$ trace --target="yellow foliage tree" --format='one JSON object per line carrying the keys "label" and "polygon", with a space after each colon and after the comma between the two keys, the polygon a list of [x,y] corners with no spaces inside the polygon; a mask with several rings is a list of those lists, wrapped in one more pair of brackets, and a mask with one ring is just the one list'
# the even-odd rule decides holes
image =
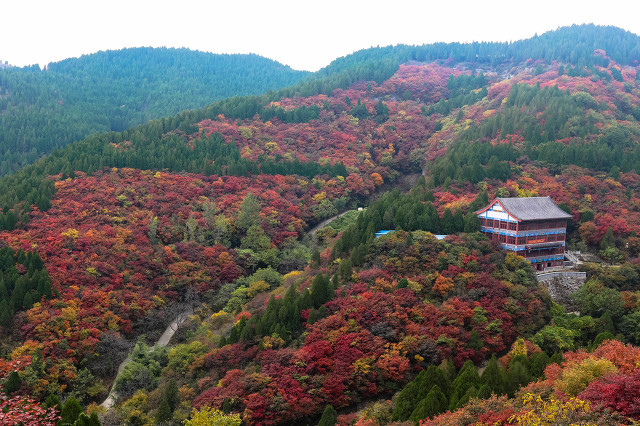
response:
{"label": "yellow foliage tree", "polygon": [[607,375],[612,374],[617,372],[617,367],[609,360],[602,358],[587,358],[582,361],[571,365],[564,369],[561,378],[557,384],[558,388],[570,396],[574,396],[584,390],[589,383],[598,378]]}
{"label": "yellow foliage tree", "polygon": [[509,424],[516,424],[522,426],[570,425],[574,426],[589,426],[596,425],[588,420],[590,409],[588,402],[574,398],[565,402],[556,399],[552,396],[548,399],[544,399],[539,396],[535,396],[531,394],[526,394],[523,398],[523,411],[519,414],[512,416],[509,420]]}
{"label": "yellow foliage tree", "polygon": [[251,283],[247,291],[247,296],[251,298],[252,298],[258,294],[269,290],[271,287],[269,284],[264,281],[263,282],[262,280]]}
{"label": "yellow foliage tree", "polygon": [[184,421],[184,426],[238,426],[243,422],[239,414],[225,414],[218,410],[213,409],[210,407],[204,407],[199,410],[194,409],[189,420]]}
{"label": "yellow foliage tree", "polygon": [[274,142],[267,142],[265,145],[265,149],[271,154],[272,154],[279,150],[279,146]]}

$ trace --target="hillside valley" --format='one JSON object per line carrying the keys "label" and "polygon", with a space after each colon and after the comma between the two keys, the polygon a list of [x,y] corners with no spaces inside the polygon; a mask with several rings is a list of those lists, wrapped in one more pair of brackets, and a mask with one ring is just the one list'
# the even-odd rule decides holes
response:
{"label": "hillside valley", "polygon": [[[640,310],[640,38],[620,29],[587,25],[564,28],[516,43],[443,44],[374,48],[349,55],[288,88],[256,96],[238,96],[124,129],[97,133],[63,147],[0,180],[0,380],[2,401],[12,400],[3,421],[53,423],[57,415],[70,424],[308,424],[535,424],[553,414],[557,425],[568,419],[578,424],[629,424],[640,419],[637,402]],[[571,314],[553,301],[527,261],[484,237],[475,212],[495,197],[549,196],[572,217],[567,228],[567,249],[591,254],[598,261],[581,264],[588,280],[571,298],[580,315]],[[188,309],[195,311],[166,348],[150,346],[176,315]],[[111,410],[99,408],[113,384],[119,399]],[[395,187],[409,176],[420,176],[408,192]],[[319,222],[346,213],[310,235],[306,233]],[[129,355],[131,360],[119,375],[116,368]],[[365,401],[375,401],[357,412],[353,408]],[[378,230],[395,231],[375,239]]]}

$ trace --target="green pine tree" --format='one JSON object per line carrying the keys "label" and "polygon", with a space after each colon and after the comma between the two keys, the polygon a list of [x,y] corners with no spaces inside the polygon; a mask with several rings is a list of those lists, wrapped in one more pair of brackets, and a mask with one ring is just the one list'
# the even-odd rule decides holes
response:
{"label": "green pine tree", "polygon": [[62,425],[67,425],[65,424],[73,425],[82,411],[82,407],[75,397],[72,396],[67,399],[61,411],[61,421]]}
{"label": "green pine tree", "polygon": [[513,397],[515,393],[520,387],[529,383],[531,379],[530,374],[526,366],[519,362],[511,363],[509,369],[507,373],[507,391],[509,396]]}
{"label": "green pine tree", "polygon": [[260,216],[257,214],[260,212],[261,206],[259,199],[251,193],[247,193],[243,199],[239,207],[238,214],[235,224],[238,229],[245,231],[253,225],[259,224],[259,220]]}
{"label": "green pine tree", "polygon": [[424,399],[434,386],[438,386],[445,394],[448,390],[448,383],[444,372],[433,364],[431,364],[427,369],[420,372],[414,381],[417,386],[417,397],[418,401]]}
{"label": "green pine tree", "polygon": [[164,390],[163,395],[163,399],[167,400],[167,401],[172,412],[175,410],[179,401],[179,393],[177,385],[175,379],[171,378],[168,382]]}
{"label": "green pine tree", "polygon": [[463,232],[465,227],[465,220],[461,210],[457,209],[453,216],[453,223],[454,233]]}
{"label": "green pine tree", "polygon": [[480,379],[480,383],[483,385],[487,385],[491,393],[495,393],[496,395],[500,395],[506,393],[506,373],[504,369],[498,365],[496,356],[494,355],[487,365]]}
{"label": "green pine tree", "polygon": [[327,405],[324,410],[321,418],[317,426],[334,426],[337,422],[337,413],[335,409],[334,409],[332,405]]}
{"label": "green pine tree", "polygon": [[531,378],[535,380],[535,379],[540,378],[543,376],[546,366],[550,363],[550,359],[548,355],[543,351],[541,351],[532,355],[530,359],[530,370]]}
{"label": "green pine tree", "polygon": [[448,410],[450,411],[454,411],[456,410],[458,406],[459,396],[458,392],[454,390],[450,395],[449,400]]}
{"label": "green pine tree", "polygon": [[464,222],[464,232],[467,233],[479,232],[481,229],[481,224],[479,219],[477,215],[471,211],[467,213]]}
{"label": "green pine tree", "polygon": [[452,359],[448,359],[442,361],[438,367],[438,369],[442,371],[445,377],[450,388],[453,381],[457,375],[457,371]]}
{"label": "green pine tree", "polygon": [[6,394],[11,394],[19,390],[22,384],[22,381],[19,375],[16,371],[13,371],[9,376],[7,380],[4,385],[4,390]]}
{"label": "green pine tree", "polygon": [[167,400],[163,398],[157,409],[155,419],[157,423],[160,423],[168,421],[172,418],[172,411]]}
{"label": "green pine tree", "polygon": [[611,313],[608,309],[602,316],[595,321],[596,329],[598,333],[602,332],[606,332],[615,333],[615,327],[611,315]]}
{"label": "green pine tree", "polygon": [[232,411],[233,407],[233,406],[232,402],[230,398],[225,398],[223,401],[222,408],[222,412],[226,414],[230,413]]}
{"label": "green pine tree", "polygon": [[482,385],[478,391],[477,397],[481,399],[488,399],[493,393],[489,385],[485,384],[483,385]]}
{"label": "green pine tree", "polygon": [[330,287],[332,287],[328,277],[321,274],[316,276],[312,282],[311,289],[311,297],[315,308],[318,308],[325,303],[331,299],[333,295],[331,292]]}
{"label": "green pine tree", "polygon": [[11,324],[13,317],[12,311],[9,307],[8,300],[4,299],[0,301],[0,326],[5,327],[9,327]]}
{"label": "green pine tree", "polygon": [[600,344],[606,340],[615,340],[615,336],[612,332],[606,331],[599,333],[595,336],[591,346],[591,350],[593,350],[597,348]]}
{"label": "green pine tree", "polygon": [[9,297],[7,289],[5,285],[4,279],[1,272],[0,273],[0,301],[4,300],[9,301]]}
{"label": "green pine tree", "polygon": [[340,280],[342,283],[346,283],[350,281],[351,281],[351,277],[353,273],[352,264],[350,260],[348,259],[344,259],[340,262],[338,270]]}
{"label": "green pine tree", "polygon": [[318,318],[318,315],[316,310],[315,309],[311,309],[307,322],[308,324],[312,324],[316,322]]}
{"label": "green pine tree", "polygon": [[479,351],[484,345],[484,343],[477,330],[473,329],[470,333],[469,342],[468,344],[469,348]]}
{"label": "green pine tree", "polygon": [[463,396],[458,400],[456,408],[460,408],[467,404],[471,398],[477,398],[478,396],[478,391],[476,387],[472,386],[467,389],[467,390]]}
{"label": "green pine tree", "polygon": [[469,387],[473,386],[477,386],[479,383],[479,378],[476,366],[471,362],[473,361],[467,360],[464,364],[451,386],[452,392],[456,392],[459,397],[464,396]]}
{"label": "green pine tree", "polygon": [[396,398],[395,403],[395,407],[392,414],[392,421],[403,421],[408,420],[419,401],[418,396],[418,387],[414,381],[411,381],[403,388]]}
{"label": "green pine tree", "polygon": [[441,413],[447,409],[447,398],[438,386],[436,384],[422,401],[419,402],[410,417],[410,420],[417,422],[423,419],[429,418]]}
{"label": "green pine tree", "polygon": [[452,212],[449,208],[446,207],[440,220],[440,227],[441,233],[447,235],[455,233],[455,225]]}
{"label": "green pine tree", "polygon": [[563,360],[562,353],[558,352],[556,352],[550,357],[549,364],[553,363],[560,364],[561,364]]}
{"label": "green pine tree", "polygon": [[78,418],[74,424],[74,426],[101,426],[101,423],[96,413],[94,412],[89,416],[84,413],[80,413],[79,417]]}
{"label": "green pine tree", "polygon": [[50,408],[55,407],[56,412],[60,413],[60,412],[62,408],[62,404],[60,400],[56,395],[52,394],[50,394],[46,399],[44,405],[45,408]]}
{"label": "green pine tree", "polygon": [[601,250],[605,250],[608,248],[615,248],[615,239],[612,230],[613,229],[609,226],[602,240],[601,241],[600,248]]}

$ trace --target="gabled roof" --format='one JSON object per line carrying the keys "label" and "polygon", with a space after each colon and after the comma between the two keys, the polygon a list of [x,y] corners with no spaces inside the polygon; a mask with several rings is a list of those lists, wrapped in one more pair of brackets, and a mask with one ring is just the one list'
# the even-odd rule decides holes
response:
{"label": "gabled roof", "polygon": [[504,198],[497,198],[491,202],[488,206],[476,212],[478,214],[484,212],[497,202],[510,214],[520,220],[526,221],[531,220],[560,219],[568,219],[573,217],[559,208],[551,198],[547,196],[547,197]]}

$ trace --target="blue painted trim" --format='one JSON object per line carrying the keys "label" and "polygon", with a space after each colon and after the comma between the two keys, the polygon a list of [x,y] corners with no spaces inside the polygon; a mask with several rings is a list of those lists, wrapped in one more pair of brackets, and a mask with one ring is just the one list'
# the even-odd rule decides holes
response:
{"label": "blue painted trim", "polygon": [[527,260],[531,263],[536,263],[549,261],[558,260],[563,260],[564,258],[564,256],[560,256],[562,257],[554,257],[539,259],[534,260],[530,260],[525,258]]}
{"label": "blue painted trim", "polygon": [[558,231],[540,232],[520,231],[520,232],[505,230],[497,230],[493,228],[483,227],[482,226],[481,231],[487,233],[503,235],[516,237],[529,236],[549,235],[566,234],[566,231]]}

